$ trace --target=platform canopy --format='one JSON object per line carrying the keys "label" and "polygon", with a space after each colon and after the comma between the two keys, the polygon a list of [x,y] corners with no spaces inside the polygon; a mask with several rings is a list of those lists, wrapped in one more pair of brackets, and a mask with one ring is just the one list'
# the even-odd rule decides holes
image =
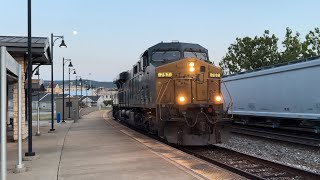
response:
{"label": "platform canopy", "polygon": [[12,84],[12,83],[16,82],[19,74],[19,65],[15,60],[7,51],[5,47],[1,47],[0,45],[0,61],[1,61],[4,63],[0,63],[1,64],[0,66],[4,65],[6,70],[7,80],[8,84]]}
{"label": "platform canopy", "polygon": [[[32,37],[32,60],[33,64],[49,65],[52,63],[51,56],[50,46],[49,42],[49,38],[45,37]],[[16,56],[23,56],[27,54],[28,50],[28,39],[27,37],[19,36],[0,36],[0,46],[5,46],[10,54],[15,57]]]}

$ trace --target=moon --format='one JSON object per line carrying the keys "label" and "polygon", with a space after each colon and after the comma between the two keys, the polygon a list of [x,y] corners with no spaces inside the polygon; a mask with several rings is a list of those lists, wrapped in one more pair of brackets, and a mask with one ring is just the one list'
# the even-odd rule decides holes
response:
{"label": "moon", "polygon": [[78,33],[78,32],[74,30],[73,33],[73,35],[77,35]]}

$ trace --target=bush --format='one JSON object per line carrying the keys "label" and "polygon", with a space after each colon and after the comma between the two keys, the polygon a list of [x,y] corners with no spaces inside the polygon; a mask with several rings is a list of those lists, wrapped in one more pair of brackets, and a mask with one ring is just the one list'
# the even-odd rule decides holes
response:
{"label": "bush", "polygon": [[111,100],[106,100],[102,102],[106,105],[104,106],[110,106],[108,105],[112,106],[113,105],[113,101]]}

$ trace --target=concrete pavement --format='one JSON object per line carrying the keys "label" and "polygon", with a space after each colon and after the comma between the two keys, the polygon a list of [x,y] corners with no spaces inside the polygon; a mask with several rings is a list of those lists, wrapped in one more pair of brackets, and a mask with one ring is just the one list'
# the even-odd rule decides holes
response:
{"label": "concrete pavement", "polygon": [[[28,171],[20,174],[14,174],[13,172],[16,156],[16,143],[8,143],[8,166],[9,168],[8,179],[16,180],[53,179],[67,180],[90,179],[179,179],[213,179],[240,179],[240,177],[216,167],[206,166],[208,169],[202,170],[189,168],[204,163],[197,159],[181,152],[165,145],[148,139],[144,135],[139,135],[123,126],[108,118],[102,118],[106,111],[97,111],[85,116],[76,123],[69,123],[56,125],[56,133],[47,133],[50,128],[49,124],[41,127],[42,135],[41,137],[34,136],[34,150],[39,155],[39,159],[31,161],[24,162],[27,167]],[[24,141],[24,149],[27,147]],[[182,158],[183,156],[187,156],[187,158]]]}

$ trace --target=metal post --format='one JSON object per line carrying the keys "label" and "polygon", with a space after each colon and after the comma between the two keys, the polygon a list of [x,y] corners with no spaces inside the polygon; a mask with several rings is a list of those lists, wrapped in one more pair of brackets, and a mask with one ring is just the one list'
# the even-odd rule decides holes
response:
{"label": "metal post", "polygon": [[[86,106],[88,106],[88,87],[86,87]],[[88,86],[87,83],[86,86]]]}
{"label": "metal post", "polygon": [[69,97],[68,110],[69,110],[68,115],[69,120],[71,118],[70,115],[70,95],[71,97],[70,92],[70,67],[69,70]]}
{"label": "metal post", "polygon": [[81,78],[80,77],[81,87],[81,98],[83,94],[82,95],[82,90],[83,84],[82,86],[83,83]]}
{"label": "metal post", "polygon": [[22,77],[21,73],[22,69],[20,64],[19,66],[18,83],[18,163],[17,163],[15,171],[18,172],[23,172],[25,171],[25,167],[23,163],[22,162]]}
{"label": "metal post", "polygon": [[[91,85],[91,73],[89,73],[90,83],[90,90],[92,86]],[[92,95],[92,94],[91,93],[91,95]]]}
{"label": "metal post", "polygon": [[76,77],[76,98],[77,96],[77,75]]}
{"label": "metal post", "polygon": [[[37,110],[37,129],[36,136],[40,136],[41,135],[40,128],[40,104],[39,100],[40,100],[39,92],[38,91],[38,95]],[[38,82],[39,80],[39,66],[37,71],[38,73]]]}
{"label": "metal post", "polygon": [[54,126],[54,101],[53,94],[54,96],[53,92],[54,88],[53,87],[53,45],[54,47],[53,33],[51,33],[51,62],[52,60],[51,67],[51,109],[52,107],[51,114],[51,128],[49,132],[53,132],[55,131]]}
{"label": "metal post", "polygon": [[63,94],[62,101],[63,99],[62,105],[63,103],[62,108],[62,123],[65,123],[65,98],[64,100],[65,95],[64,88],[65,90],[64,75],[64,67],[65,61],[63,56]]}
{"label": "metal post", "polygon": [[0,110],[1,116],[1,179],[4,180],[6,179],[7,175],[7,164],[6,145],[7,141],[6,140],[7,137],[6,132],[6,127],[7,105],[7,98],[6,100],[7,94],[7,75],[6,71],[5,52],[5,48],[1,46],[0,70],[0,76],[1,81],[0,82],[0,100],[1,105],[0,103],[1,112]]}
{"label": "metal post", "polygon": [[41,135],[40,128],[40,106],[39,97],[39,93],[38,95],[37,110],[37,129],[36,136],[40,136]]}
{"label": "metal post", "polygon": [[28,62],[27,66],[28,86],[27,91],[29,92],[27,93],[28,99],[28,152],[25,153],[25,156],[35,156],[35,152],[33,152],[32,147],[32,78],[32,51],[31,42],[32,38],[31,31],[31,0],[28,0]]}

